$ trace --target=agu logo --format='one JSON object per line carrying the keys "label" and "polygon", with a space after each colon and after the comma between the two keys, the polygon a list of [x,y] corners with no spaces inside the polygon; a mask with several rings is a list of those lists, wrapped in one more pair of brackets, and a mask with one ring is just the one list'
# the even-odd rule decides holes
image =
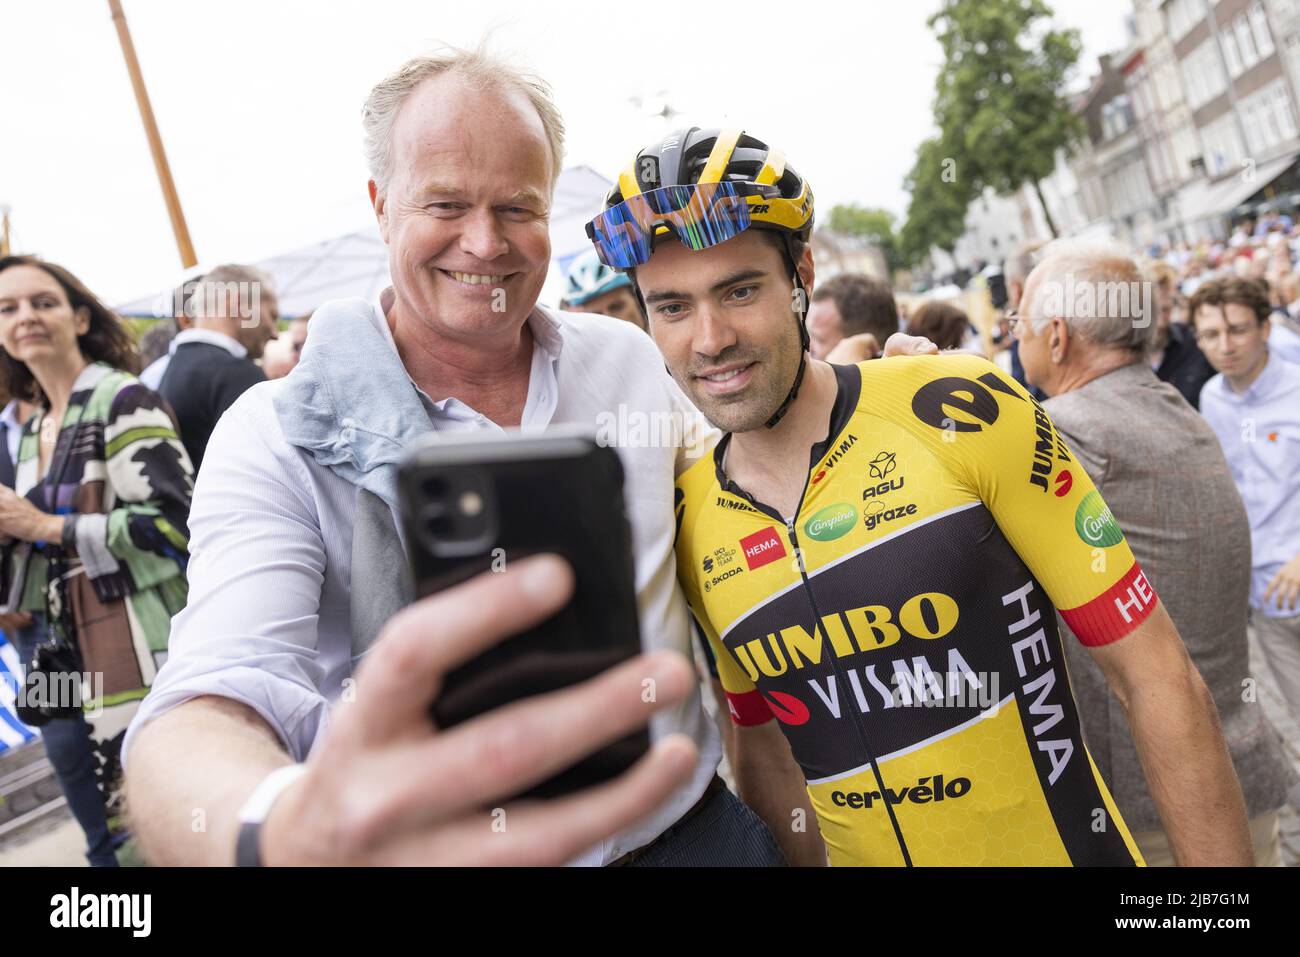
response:
{"label": "agu logo", "polygon": [[1053,479],[1056,486],[1054,493],[1055,497],[1065,497],[1071,490],[1073,483],[1073,479],[1069,470],[1063,470]]}
{"label": "agu logo", "polygon": [[770,527],[761,531],[747,536],[739,541],[748,567],[751,571],[785,557],[787,553],[784,544],[774,528]]}
{"label": "agu logo", "polygon": [[896,469],[896,453],[880,451],[868,465],[869,469],[869,475],[874,478],[885,478]]}

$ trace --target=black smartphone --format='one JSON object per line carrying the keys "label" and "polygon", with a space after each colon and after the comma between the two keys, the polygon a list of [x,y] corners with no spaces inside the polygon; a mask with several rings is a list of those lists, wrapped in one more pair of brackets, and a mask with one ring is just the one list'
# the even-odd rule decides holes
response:
{"label": "black smartphone", "polygon": [[[553,691],[588,679],[641,652],[631,532],[624,505],[622,467],[616,452],[579,432],[557,431],[539,435],[508,433],[432,436],[413,449],[399,469],[399,490],[408,555],[417,597],[423,597],[530,555],[547,552],[563,556],[573,568],[576,588],[570,603],[537,627],[506,639],[447,675],[431,713],[437,727],[446,728],[519,699]],[[553,797],[601,783],[625,771],[649,749],[649,731],[643,728],[518,796]]]}

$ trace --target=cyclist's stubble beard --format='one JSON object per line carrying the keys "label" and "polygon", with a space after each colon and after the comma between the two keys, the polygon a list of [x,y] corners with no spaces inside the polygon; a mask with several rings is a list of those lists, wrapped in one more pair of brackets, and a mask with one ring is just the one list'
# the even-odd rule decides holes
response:
{"label": "cyclist's stubble beard", "polygon": [[[794,381],[803,349],[798,321],[789,321],[779,340],[766,350],[757,344],[739,343],[706,361],[694,360],[684,376],[677,375],[678,382],[711,425],[725,432],[741,433],[763,428],[784,401]],[[708,368],[740,362],[760,362],[753,382],[741,392],[733,395],[719,396],[710,394],[695,374]]]}

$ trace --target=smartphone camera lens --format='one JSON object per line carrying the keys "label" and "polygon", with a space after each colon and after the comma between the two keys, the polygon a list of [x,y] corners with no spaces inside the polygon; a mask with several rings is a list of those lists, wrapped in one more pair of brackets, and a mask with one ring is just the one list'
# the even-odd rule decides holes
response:
{"label": "smartphone camera lens", "polygon": [[438,476],[432,476],[424,480],[422,484],[422,491],[426,499],[431,500],[440,500],[445,498],[449,492],[449,485],[445,478]]}

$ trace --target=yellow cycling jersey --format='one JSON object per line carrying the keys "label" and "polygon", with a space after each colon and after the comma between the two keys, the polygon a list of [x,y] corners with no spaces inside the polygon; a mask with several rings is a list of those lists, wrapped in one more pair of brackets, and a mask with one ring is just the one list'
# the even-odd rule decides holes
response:
{"label": "yellow cycling jersey", "polygon": [[1158,601],[1101,497],[1039,406],[1022,387],[982,357],[949,355],[901,358],[835,367],[839,387],[826,441],[813,449],[802,501],[788,521],[729,480],[721,468],[729,436],[678,478],[678,577],[713,650],[733,720],[742,725],[778,719],[800,765],[833,865],[1141,865],[1141,857],[1083,741],[1056,622],[1057,608],[1083,643],[1096,646],[1123,638],[1148,617]]}

